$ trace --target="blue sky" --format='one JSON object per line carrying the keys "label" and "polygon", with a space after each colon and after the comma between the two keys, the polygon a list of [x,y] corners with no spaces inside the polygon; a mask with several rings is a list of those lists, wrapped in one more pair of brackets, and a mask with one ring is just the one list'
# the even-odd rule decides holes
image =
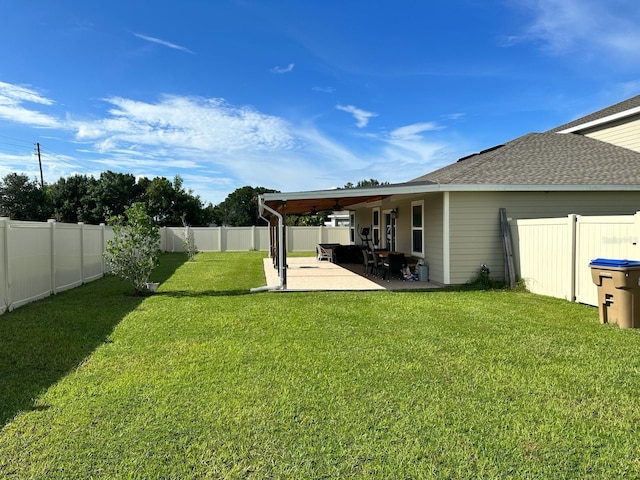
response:
{"label": "blue sky", "polygon": [[636,0],[505,0],[391,1],[361,0],[190,0],[172,1],[0,0],[0,176],[16,171],[40,178],[34,144],[40,142],[45,183],[76,173],[96,175],[107,169],[146,177],[182,175],[186,187],[215,204],[244,184],[290,191],[331,188],[368,178],[392,182],[406,181],[453,162],[458,158],[532,132],[543,131],[640,93],[640,9]]}

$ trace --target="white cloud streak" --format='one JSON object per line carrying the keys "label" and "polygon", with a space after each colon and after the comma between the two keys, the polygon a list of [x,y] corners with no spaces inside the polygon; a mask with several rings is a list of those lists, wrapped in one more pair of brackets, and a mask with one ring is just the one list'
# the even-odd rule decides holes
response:
{"label": "white cloud streak", "polygon": [[28,109],[22,106],[23,103],[34,103],[42,105],[49,106],[54,104],[53,100],[44,97],[34,90],[26,87],[0,82],[0,118],[13,122],[30,125],[42,128],[49,128],[61,126],[61,122],[53,117],[47,115],[35,110]]}
{"label": "white cloud streak", "polygon": [[137,37],[146,41],[164,46],[173,49],[186,52],[186,53],[195,54],[194,52],[187,48],[155,37],[153,37],[137,33],[132,34]]}
{"label": "white cloud streak", "polygon": [[276,66],[269,70],[273,73],[280,74],[289,73],[293,71],[295,65],[294,63],[290,63],[287,67],[282,67]]}
{"label": "white cloud streak", "polygon": [[363,110],[352,105],[346,105],[346,106],[338,104],[336,107],[336,109],[352,114],[356,120],[356,126],[359,128],[364,128],[368,123],[370,119],[377,116],[377,114]]}

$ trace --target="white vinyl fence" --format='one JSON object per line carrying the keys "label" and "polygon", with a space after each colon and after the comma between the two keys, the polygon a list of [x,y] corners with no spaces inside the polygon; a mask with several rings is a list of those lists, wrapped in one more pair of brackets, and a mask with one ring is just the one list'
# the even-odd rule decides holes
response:
{"label": "white vinyl fence", "polygon": [[514,220],[510,221],[514,251],[514,259],[517,275],[524,280],[528,289],[532,292],[587,304],[597,306],[597,288],[592,282],[589,262],[596,258],[606,258],[640,260],[640,212],[634,215],[622,216],[585,216],[571,215],[567,217],[529,220]]}
{"label": "white vinyl fence", "polygon": [[[269,227],[262,227],[250,226],[248,227],[189,227],[193,232],[198,251],[247,251],[252,250],[269,251]],[[286,227],[286,243],[288,251],[315,251],[317,243],[333,243],[350,244],[350,227],[331,227],[319,226],[317,227]],[[184,227],[164,227],[160,229],[162,250],[168,252],[183,252]]]}
{"label": "white vinyl fence", "polygon": [[[0,314],[25,304],[80,285],[102,277],[106,272],[103,256],[107,240],[114,238],[111,228],[103,225],[71,224],[48,222],[31,222],[13,221],[0,216]],[[193,228],[196,246],[199,251],[243,251],[254,250],[269,251],[269,227],[216,227],[212,228]],[[349,243],[349,227],[287,227],[287,243],[289,251],[315,251],[316,243]],[[161,238],[161,249],[166,252],[182,252],[183,228],[166,228],[160,228]]]}
{"label": "white vinyl fence", "polygon": [[30,302],[75,287],[103,276],[105,272],[105,267],[102,254],[106,240],[112,236],[111,229],[103,225],[99,226],[79,224],[59,224],[53,221],[47,223],[10,221],[6,218],[0,218],[0,314]]}

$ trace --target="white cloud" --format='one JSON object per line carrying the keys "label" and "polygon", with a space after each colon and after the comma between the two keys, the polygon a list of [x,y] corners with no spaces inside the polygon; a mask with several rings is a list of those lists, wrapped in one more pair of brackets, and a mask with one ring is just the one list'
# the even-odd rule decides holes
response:
{"label": "white cloud", "polygon": [[352,105],[344,106],[339,104],[335,107],[339,110],[352,114],[356,120],[356,127],[362,128],[366,126],[371,118],[377,116],[377,114],[360,109]]}
{"label": "white cloud", "polygon": [[40,103],[38,104],[50,105],[54,104],[54,101],[43,96],[34,90],[26,87],[2,82],[0,82],[0,104],[14,104],[23,102]]}
{"label": "white cloud", "polygon": [[34,103],[49,106],[54,104],[53,100],[47,98],[41,95],[36,91],[26,87],[0,82],[0,117],[13,122],[31,125],[38,127],[56,127],[61,126],[62,122],[53,117],[35,110],[30,110],[22,106],[23,103]]}
{"label": "white cloud", "polygon": [[293,71],[295,64],[291,63],[286,67],[281,67],[277,66],[272,68],[270,71],[273,73],[280,74],[289,73]]}
{"label": "white cloud", "polygon": [[335,92],[335,88],[331,87],[328,87],[316,86],[311,88],[313,89],[311,90],[323,93],[331,93]]}
{"label": "white cloud", "polygon": [[434,122],[423,122],[409,125],[398,128],[391,132],[390,137],[396,140],[418,140],[423,137],[417,134],[427,131],[431,131],[443,129]]}
{"label": "white cloud", "polygon": [[443,115],[443,119],[444,118],[451,120],[458,120],[466,116],[465,115],[464,113],[452,113],[450,114]]}
{"label": "white cloud", "polygon": [[608,55],[623,56],[629,61],[640,61],[640,52],[637,47],[640,42],[640,11],[636,0],[610,0],[606,2],[599,0],[518,0],[518,4],[532,12],[533,18],[527,31],[509,38],[508,45],[527,39],[543,41],[547,48],[556,54],[579,53],[583,56],[606,53]]}
{"label": "white cloud", "polygon": [[288,125],[280,118],[263,114],[247,107],[238,107],[230,106],[220,99],[209,99],[197,97],[185,97],[165,95],[156,103],[149,103],[117,97],[104,100],[113,106],[108,110],[109,116],[96,121],[77,122],[77,139],[94,141],[97,149],[106,142],[110,149],[122,145],[136,144],[178,148],[206,155],[212,152],[229,152],[241,150],[287,149],[293,146],[294,140],[288,130]]}
{"label": "white cloud", "polygon": [[[185,180],[185,187],[192,189],[206,201],[219,202],[236,188],[245,185],[262,186],[286,191],[329,188],[365,178],[377,178],[382,181],[404,181],[431,170],[429,163],[439,159],[444,146],[429,139],[428,134],[440,128],[435,122],[422,122],[400,127],[386,135],[358,135],[343,141],[329,136],[311,123],[292,124],[280,117],[269,115],[248,107],[230,105],[222,99],[172,95],[165,95],[150,103],[123,97],[106,98],[103,111],[92,112],[92,119],[80,119],[77,113],[67,112],[64,120],[54,117],[46,117],[51,126],[57,126],[56,140],[75,147],[68,150],[65,157],[45,157],[45,180],[50,182],[75,173],[95,175],[108,169],[147,177],[164,176],[171,178],[179,173]],[[45,122],[36,111],[29,110],[28,99],[34,98],[44,104],[55,104],[30,89],[11,96],[10,108],[23,110],[21,118],[27,124],[40,128]],[[375,114],[350,106],[339,108],[353,115],[362,127]],[[25,159],[3,156],[0,152],[0,158],[11,171],[24,171]],[[21,91],[5,84],[2,91]],[[65,147],[52,147],[59,151]]]}
{"label": "white cloud", "polygon": [[186,52],[194,55],[194,52],[187,48],[167,41],[158,38],[136,33],[133,33],[133,35],[139,38],[149,42],[158,44],[169,48]]}

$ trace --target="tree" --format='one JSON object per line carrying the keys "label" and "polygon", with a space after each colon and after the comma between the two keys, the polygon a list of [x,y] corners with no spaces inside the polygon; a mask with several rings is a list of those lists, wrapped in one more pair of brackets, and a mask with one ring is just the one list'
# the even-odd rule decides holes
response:
{"label": "tree", "polygon": [[144,193],[144,188],[140,185],[136,183],[135,177],[131,174],[123,174],[110,171],[107,171],[100,174],[99,178],[91,190],[90,194],[96,204],[91,213],[91,223],[100,223],[112,216],[122,215],[127,207],[131,206],[134,202],[139,201]]}
{"label": "tree", "polygon": [[390,183],[386,181],[385,182],[381,182],[376,179],[366,179],[358,181],[356,185],[353,185],[353,183],[349,182],[342,187],[346,189],[355,188],[373,187],[376,186],[387,185]]}
{"label": "tree", "polygon": [[45,193],[39,186],[38,182],[34,180],[29,180],[27,175],[14,173],[10,173],[3,178],[0,182],[0,211],[3,216],[7,216],[15,220],[36,221],[43,221],[48,218],[50,211]]}
{"label": "tree", "polygon": [[309,214],[299,215],[286,215],[286,226],[323,226],[325,221],[326,217],[330,212],[320,212],[314,215]]}
{"label": "tree", "polygon": [[275,190],[259,187],[244,186],[235,190],[222,202],[214,207],[214,212],[216,223],[223,225],[234,226],[250,226],[259,224],[260,221],[257,202],[258,195],[265,193],[273,193],[277,191]]}
{"label": "tree", "polygon": [[195,256],[198,252],[197,247],[195,241],[195,236],[193,231],[183,216],[182,246],[186,254],[187,254],[188,260],[192,262],[195,261]]}
{"label": "tree", "polygon": [[108,222],[113,228],[114,239],[108,240],[104,257],[112,273],[131,283],[138,294],[143,294],[148,291],[147,287],[152,271],[158,264],[160,253],[159,243],[160,235],[157,227],[146,211],[146,206],[140,202],[136,202],[130,207],[126,207],[124,214],[110,217]]}
{"label": "tree", "polygon": [[145,194],[147,203],[147,209],[148,213],[158,225],[165,226],[169,224],[173,213],[173,209],[175,201],[174,188],[170,181],[164,177],[156,177],[148,183]]}
{"label": "tree", "polygon": [[210,224],[213,219],[212,211],[213,207],[210,203],[205,207],[199,196],[193,194],[192,190],[184,190],[182,176],[176,175],[172,184],[169,180],[163,177],[157,177],[147,183],[145,195],[149,213],[159,226],[180,226],[185,221],[190,225],[197,225],[204,226]]}
{"label": "tree", "polygon": [[93,177],[85,175],[72,175],[66,179],[61,177],[58,181],[49,187],[49,197],[52,205],[54,217],[60,222],[72,223],[81,222],[94,223],[93,213],[96,209],[96,203],[91,193],[96,190],[97,180]]}

